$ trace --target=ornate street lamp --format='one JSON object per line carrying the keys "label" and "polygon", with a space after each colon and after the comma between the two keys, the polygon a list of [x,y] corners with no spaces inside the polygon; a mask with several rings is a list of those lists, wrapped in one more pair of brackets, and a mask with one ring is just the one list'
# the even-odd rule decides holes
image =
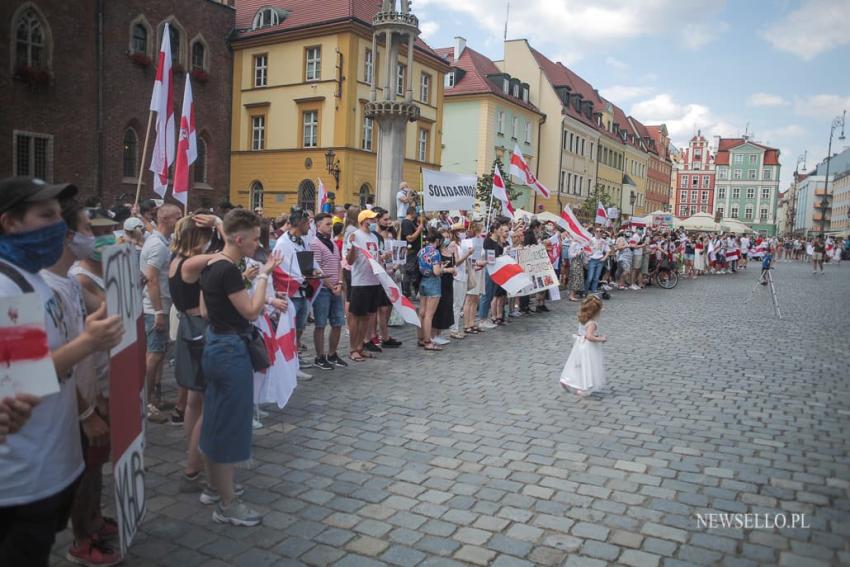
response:
{"label": "ornate street lamp", "polygon": [[841,132],[838,140],[842,142],[845,138],[846,109],[841,116],[837,117],[832,121],[831,126],[828,150],[826,166],[826,171],[824,189],[824,197],[820,202],[818,207],[821,211],[821,236],[825,236],[826,211],[829,207],[828,196],[829,173],[831,158],[831,146],[835,130],[840,126]]}
{"label": "ornate street lamp", "polygon": [[339,160],[334,159],[336,158],[335,153],[332,149],[328,149],[325,153],[326,164],[326,168],[329,174],[334,178],[337,192],[338,194],[339,188],[340,167]]}

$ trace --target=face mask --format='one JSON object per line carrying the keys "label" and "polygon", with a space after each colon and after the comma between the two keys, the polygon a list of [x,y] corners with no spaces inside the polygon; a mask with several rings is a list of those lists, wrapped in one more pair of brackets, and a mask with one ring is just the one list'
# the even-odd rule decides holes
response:
{"label": "face mask", "polygon": [[69,244],[69,248],[77,259],[81,260],[90,258],[95,251],[96,241],[95,237],[92,235],[84,235],[75,231],[72,239]]}
{"label": "face mask", "polygon": [[373,223],[371,223],[368,225],[370,233],[376,233],[378,232],[378,228],[377,224]]}
{"label": "face mask", "polygon": [[467,238],[467,233],[463,232],[459,232],[458,234],[458,238],[461,240],[463,240]]}
{"label": "face mask", "polygon": [[65,221],[60,222],[38,229],[22,233],[0,235],[0,257],[21,268],[31,273],[35,273],[44,268],[54,265],[60,258],[64,249],[64,241],[68,231]]}
{"label": "face mask", "polygon": [[95,250],[89,258],[97,262],[102,262],[102,252],[104,248],[116,244],[116,238],[114,234],[108,234],[95,237]]}

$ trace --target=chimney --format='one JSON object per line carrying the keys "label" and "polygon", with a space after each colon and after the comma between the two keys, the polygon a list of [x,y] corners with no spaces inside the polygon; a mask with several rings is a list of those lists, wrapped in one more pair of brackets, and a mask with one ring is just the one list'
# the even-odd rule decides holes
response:
{"label": "chimney", "polygon": [[455,40],[454,51],[454,59],[457,60],[459,59],[466,46],[466,41],[464,37],[457,36],[453,39]]}

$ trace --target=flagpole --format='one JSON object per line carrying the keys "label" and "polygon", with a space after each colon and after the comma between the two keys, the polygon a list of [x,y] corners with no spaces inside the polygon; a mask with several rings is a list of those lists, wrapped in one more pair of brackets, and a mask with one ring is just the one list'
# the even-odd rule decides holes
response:
{"label": "flagpole", "polygon": [[147,148],[149,140],[149,136],[154,112],[152,109],[149,113],[149,118],[147,124],[140,166],[137,182],[134,205],[138,205],[140,196],[140,188],[142,181],[142,177],[144,170],[147,153]]}

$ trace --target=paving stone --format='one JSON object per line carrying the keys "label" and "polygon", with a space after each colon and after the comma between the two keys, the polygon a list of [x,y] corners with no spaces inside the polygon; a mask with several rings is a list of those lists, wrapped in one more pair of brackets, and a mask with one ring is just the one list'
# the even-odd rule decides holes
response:
{"label": "paving stone", "polygon": [[487,531],[474,528],[465,527],[457,530],[451,537],[463,543],[478,546],[485,544],[488,539],[492,536],[492,533]]}
{"label": "paving stone", "polygon": [[381,560],[394,565],[405,567],[421,563],[427,557],[424,553],[408,547],[399,545],[392,546],[380,556]]}
{"label": "paving stone", "polygon": [[621,548],[615,545],[592,540],[588,540],[581,546],[581,553],[597,558],[606,560],[607,561],[615,561],[621,552]]}
{"label": "paving stone", "polygon": [[432,536],[425,536],[416,543],[415,547],[431,555],[451,555],[454,551],[460,547],[459,543],[451,539],[442,537]]}
{"label": "paving stone", "polygon": [[515,524],[509,528],[506,533],[507,536],[533,543],[537,541],[543,534],[543,530],[523,524]]}
{"label": "paving stone", "polygon": [[464,545],[455,553],[453,557],[460,561],[472,564],[485,566],[489,564],[497,554],[494,551],[472,545]]}
{"label": "paving stone", "polygon": [[654,567],[658,566],[661,558],[659,556],[631,549],[625,549],[618,560],[620,564],[636,567]]}
{"label": "paving stone", "polygon": [[579,522],[572,527],[572,535],[583,538],[588,538],[603,541],[607,539],[609,533],[609,529],[600,525],[583,522]]}
{"label": "paving stone", "polygon": [[486,547],[495,551],[522,558],[528,554],[532,546],[526,542],[500,534],[496,534],[487,542]]}
{"label": "paving stone", "polygon": [[375,538],[367,536],[360,536],[350,541],[345,547],[348,551],[362,555],[371,557],[375,557],[379,555],[388,548],[389,544],[385,541]]}

